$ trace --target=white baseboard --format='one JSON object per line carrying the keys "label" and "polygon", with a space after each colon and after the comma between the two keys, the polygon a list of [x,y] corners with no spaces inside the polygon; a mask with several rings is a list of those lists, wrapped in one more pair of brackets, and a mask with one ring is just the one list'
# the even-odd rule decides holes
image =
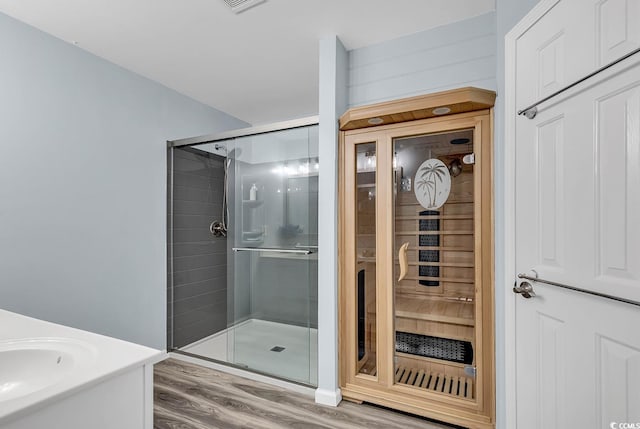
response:
{"label": "white baseboard", "polygon": [[335,391],[331,390],[323,389],[319,388],[315,390],[315,402],[319,404],[324,405],[335,407],[342,401],[342,397],[340,389],[336,389]]}

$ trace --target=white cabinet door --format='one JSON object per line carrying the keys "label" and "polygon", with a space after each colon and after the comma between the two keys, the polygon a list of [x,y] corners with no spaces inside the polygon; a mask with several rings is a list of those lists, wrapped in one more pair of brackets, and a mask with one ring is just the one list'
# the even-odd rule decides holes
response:
{"label": "white cabinet door", "polygon": [[[516,118],[515,248],[516,271],[586,290],[640,302],[640,53],[573,89],[541,105],[535,119]],[[517,401],[516,419],[518,429],[602,428],[619,427],[619,423],[640,423],[640,307],[529,280],[536,297],[515,296],[516,389]],[[638,47],[639,0],[561,0],[517,40],[516,105],[521,109]]]}

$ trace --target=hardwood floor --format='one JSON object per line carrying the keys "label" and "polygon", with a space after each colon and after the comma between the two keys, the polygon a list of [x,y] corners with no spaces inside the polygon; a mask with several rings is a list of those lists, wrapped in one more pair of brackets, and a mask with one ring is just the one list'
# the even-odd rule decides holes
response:
{"label": "hardwood floor", "polygon": [[321,429],[441,429],[450,427],[433,423],[427,420],[402,414],[368,405],[359,405],[344,401],[336,408],[317,405],[312,398],[297,394],[281,388],[257,382],[173,359],[169,359],[155,366],[154,413],[154,429],[269,429],[274,428]]}

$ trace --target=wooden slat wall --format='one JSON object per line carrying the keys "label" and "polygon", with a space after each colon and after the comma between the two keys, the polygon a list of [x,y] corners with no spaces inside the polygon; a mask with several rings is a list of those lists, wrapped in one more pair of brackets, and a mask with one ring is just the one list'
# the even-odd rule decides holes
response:
{"label": "wooden slat wall", "polygon": [[[459,176],[452,178],[452,185],[450,195],[444,206],[439,209],[441,213],[440,228],[440,287],[429,287],[419,284],[419,279],[428,279],[419,277],[418,272],[419,265],[438,265],[433,263],[419,263],[419,236],[430,232],[419,231],[419,219],[428,219],[434,216],[423,217],[418,214],[426,209],[417,202],[414,192],[398,192],[396,207],[396,237],[395,246],[396,252],[405,241],[410,243],[407,255],[410,264],[407,278],[399,283],[396,288],[396,298],[404,298],[414,296],[434,295],[446,297],[456,297],[472,298],[474,294],[474,224],[473,171],[472,166],[466,165]],[[446,164],[449,160],[443,159]]]}

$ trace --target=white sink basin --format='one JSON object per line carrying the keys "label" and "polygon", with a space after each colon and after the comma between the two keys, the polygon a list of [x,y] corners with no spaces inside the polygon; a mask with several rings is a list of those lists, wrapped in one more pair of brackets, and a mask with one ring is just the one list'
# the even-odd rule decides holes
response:
{"label": "white sink basin", "polygon": [[142,428],[142,423],[152,425],[152,415],[153,397],[147,393],[152,389],[152,365],[166,356],[163,352],[117,339],[32,318],[0,309],[0,429],[64,428],[113,428],[113,415],[123,428]]}
{"label": "white sink basin", "polygon": [[90,364],[95,354],[91,346],[82,342],[68,339],[56,338],[34,338],[28,339],[0,341],[0,403],[22,397],[56,385],[64,381],[73,371]]}

